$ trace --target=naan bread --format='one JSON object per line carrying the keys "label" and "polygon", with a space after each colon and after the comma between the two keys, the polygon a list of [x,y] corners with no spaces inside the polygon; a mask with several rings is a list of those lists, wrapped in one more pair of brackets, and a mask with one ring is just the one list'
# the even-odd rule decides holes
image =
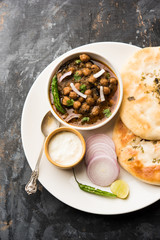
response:
{"label": "naan bread", "polygon": [[122,78],[124,86],[124,95],[121,108],[120,113],[121,118],[125,125],[136,135],[142,138],[150,140],[160,140],[160,47],[151,47],[140,50],[133,55],[127,65],[123,69],[121,73]]}
{"label": "naan bread", "polygon": [[134,176],[143,181],[151,184],[160,185],[160,141],[155,141],[145,140],[138,137],[133,134],[122,122],[119,117],[116,123],[114,128],[113,137],[114,142],[116,147],[116,151],[120,165],[127,171]]}

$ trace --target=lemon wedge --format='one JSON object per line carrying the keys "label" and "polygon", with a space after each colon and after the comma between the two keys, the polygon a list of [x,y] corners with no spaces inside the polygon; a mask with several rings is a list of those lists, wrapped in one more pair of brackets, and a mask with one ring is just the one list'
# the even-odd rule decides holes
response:
{"label": "lemon wedge", "polygon": [[126,199],[129,194],[129,186],[125,181],[121,180],[116,180],[116,181],[112,183],[110,188],[113,194],[114,194],[119,198]]}

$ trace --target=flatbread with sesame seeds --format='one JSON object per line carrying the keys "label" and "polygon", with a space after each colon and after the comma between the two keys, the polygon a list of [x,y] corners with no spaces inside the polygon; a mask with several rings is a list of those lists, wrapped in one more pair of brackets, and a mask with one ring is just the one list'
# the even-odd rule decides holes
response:
{"label": "flatbread with sesame seeds", "polygon": [[124,95],[120,111],[120,116],[125,125],[136,135],[144,139],[153,140],[160,140],[160,47],[150,47],[142,49],[137,52],[131,57],[129,61],[124,67],[121,73],[122,78],[124,86]]}
{"label": "flatbread with sesame seeds", "polygon": [[157,141],[145,140],[133,134],[123,123],[119,118],[116,122],[113,133],[113,140],[115,144],[117,156],[118,156],[118,160],[121,166],[127,171],[135,177],[147,183],[156,185],[160,185],[160,141]]}

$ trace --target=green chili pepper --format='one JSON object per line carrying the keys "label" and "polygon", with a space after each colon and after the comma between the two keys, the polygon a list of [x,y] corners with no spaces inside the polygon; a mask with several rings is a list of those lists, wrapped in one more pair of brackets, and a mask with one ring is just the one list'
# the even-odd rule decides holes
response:
{"label": "green chili pepper", "polygon": [[99,189],[97,189],[93,187],[79,183],[76,177],[75,172],[73,167],[73,171],[74,177],[80,189],[86,192],[102,196],[109,197],[118,197],[114,194],[106,191],[103,191]]}
{"label": "green chili pepper", "polygon": [[62,106],[60,102],[58,90],[57,77],[55,74],[52,80],[52,86],[51,84],[53,98],[54,100],[54,104],[57,110],[63,114],[66,112],[64,108]]}

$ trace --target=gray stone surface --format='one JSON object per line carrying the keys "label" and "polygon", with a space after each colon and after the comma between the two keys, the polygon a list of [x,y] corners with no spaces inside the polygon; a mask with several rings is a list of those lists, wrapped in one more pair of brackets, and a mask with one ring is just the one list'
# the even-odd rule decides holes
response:
{"label": "gray stone surface", "polygon": [[65,0],[0,0],[0,7],[0,123],[0,235],[0,239],[29,240],[34,239],[75,240],[80,239],[84,240],[95,239],[141,239],[145,240],[160,239],[160,201],[142,210],[129,214],[118,216],[99,216],[85,213],[69,207],[56,199],[41,186],[36,194],[32,196],[28,196],[24,191],[24,187],[31,172],[25,157],[22,146],[20,133],[21,115],[24,102],[30,88],[41,71],[54,59],[69,50],[84,44],[101,41],[116,41],[128,43],[143,47],[160,45],[160,1],[138,0],[129,1],[127,0],[120,0],[116,1],[112,0]]}

